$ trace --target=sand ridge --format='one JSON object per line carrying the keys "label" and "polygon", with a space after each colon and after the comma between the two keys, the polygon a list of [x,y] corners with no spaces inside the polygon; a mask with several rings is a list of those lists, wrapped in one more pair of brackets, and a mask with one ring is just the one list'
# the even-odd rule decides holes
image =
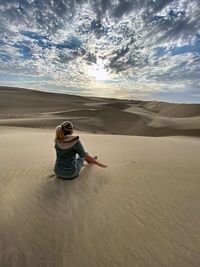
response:
{"label": "sand ridge", "polygon": [[172,104],[168,103],[151,101],[127,100],[111,99],[107,98],[83,97],[72,95],[60,94],[43,92],[17,88],[8,88],[0,87],[0,125],[5,126],[12,126],[38,128],[54,128],[64,120],[71,120],[75,125],[77,129],[86,132],[112,134],[117,134],[145,136],[200,136],[200,104]]}

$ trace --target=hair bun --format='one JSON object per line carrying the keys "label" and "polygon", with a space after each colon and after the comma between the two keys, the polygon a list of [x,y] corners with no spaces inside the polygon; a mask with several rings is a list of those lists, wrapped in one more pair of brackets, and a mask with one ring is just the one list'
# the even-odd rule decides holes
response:
{"label": "hair bun", "polygon": [[70,121],[66,121],[62,123],[61,126],[63,133],[66,135],[71,133],[73,129],[73,125]]}

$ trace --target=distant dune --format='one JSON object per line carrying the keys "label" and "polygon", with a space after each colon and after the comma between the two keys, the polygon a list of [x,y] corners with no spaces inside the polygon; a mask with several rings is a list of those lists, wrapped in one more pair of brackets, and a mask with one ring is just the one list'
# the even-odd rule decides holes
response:
{"label": "distant dune", "polygon": [[196,136],[200,136],[200,104],[176,104],[152,101],[126,100],[103,98],[87,97],[83,97],[72,95],[52,93],[16,88],[0,87],[0,125],[9,126],[17,126],[39,128],[53,128],[58,124],[64,120],[71,120],[75,125],[76,129],[83,131],[95,133],[117,134],[145,136],[170,136],[175,135]]}

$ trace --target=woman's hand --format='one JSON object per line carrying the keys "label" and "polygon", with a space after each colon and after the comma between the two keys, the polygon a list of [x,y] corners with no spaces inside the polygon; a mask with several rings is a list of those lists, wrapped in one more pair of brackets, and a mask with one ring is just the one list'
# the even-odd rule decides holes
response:
{"label": "woman's hand", "polygon": [[86,157],[85,155],[85,159],[88,163],[92,163],[98,165],[100,167],[104,168],[108,167],[108,166],[101,163],[96,160],[97,159],[94,159],[98,157],[94,157],[94,158],[89,155],[89,153],[87,153]]}
{"label": "woman's hand", "polygon": [[95,163],[97,157],[95,157],[95,158],[89,155],[89,153],[87,153],[85,157],[85,161],[89,163]]}

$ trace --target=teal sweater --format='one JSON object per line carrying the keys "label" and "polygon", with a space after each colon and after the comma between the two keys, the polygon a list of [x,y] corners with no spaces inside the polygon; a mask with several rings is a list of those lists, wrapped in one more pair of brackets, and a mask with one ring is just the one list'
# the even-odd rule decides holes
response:
{"label": "teal sweater", "polygon": [[65,149],[60,148],[57,143],[58,142],[55,142],[56,156],[56,161],[54,169],[54,171],[56,174],[56,175],[64,177],[71,177],[77,174],[78,175],[77,171],[78,172],[76,164],[76,156],[78,153],[79,157],[84,158],[86,154],[82,144],[81,143],[79,139],[76,144],[69,148]]}

